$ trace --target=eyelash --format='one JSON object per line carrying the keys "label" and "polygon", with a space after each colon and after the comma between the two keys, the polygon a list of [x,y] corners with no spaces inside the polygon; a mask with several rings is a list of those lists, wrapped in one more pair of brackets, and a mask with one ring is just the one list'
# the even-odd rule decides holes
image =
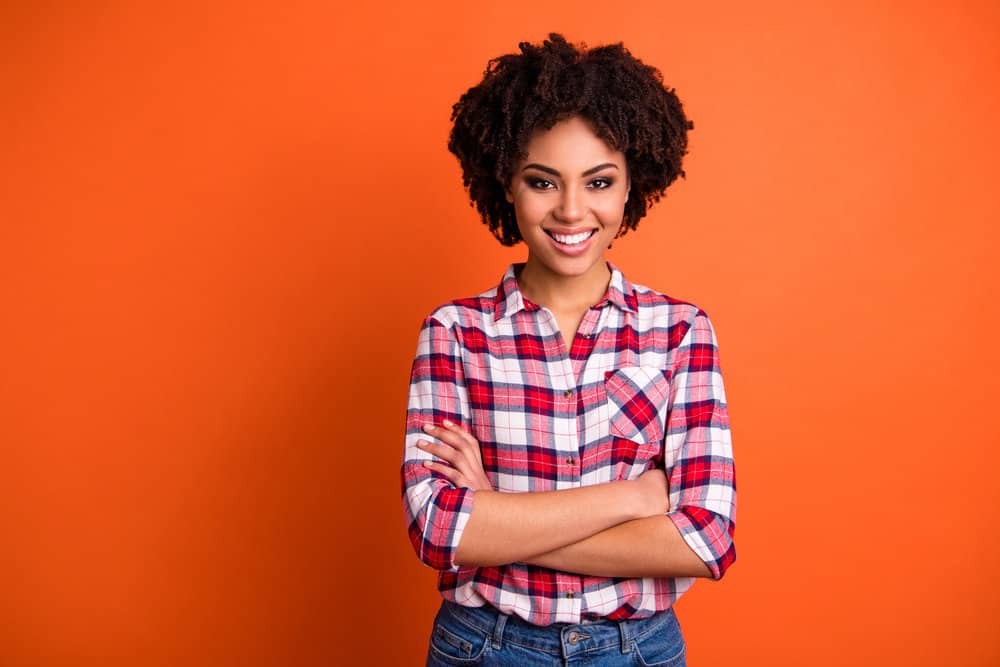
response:
{"label": "eyelash", "polygon": [[[553,188],[541,187],[541,185],[547,183],[551,184],[552,182],[547,179],[533,178],[529,178],[525,180],[531,188],[544,191]],[[592,186],[596,183],[604,183],[604,185],[592,189],[603,190],[610,188],[614,183],[613,179],[605,177],[600,177],[593,180],[588,184]]]}

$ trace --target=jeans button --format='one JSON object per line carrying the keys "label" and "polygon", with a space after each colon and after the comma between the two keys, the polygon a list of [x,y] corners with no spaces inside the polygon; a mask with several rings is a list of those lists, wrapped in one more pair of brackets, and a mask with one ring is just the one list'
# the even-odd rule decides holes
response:
{"label": "jeans button", "polygon": [[579,632],[573,631],[569,633],[567,638],[569,643],[575,645],[580,641],[580,637]]}

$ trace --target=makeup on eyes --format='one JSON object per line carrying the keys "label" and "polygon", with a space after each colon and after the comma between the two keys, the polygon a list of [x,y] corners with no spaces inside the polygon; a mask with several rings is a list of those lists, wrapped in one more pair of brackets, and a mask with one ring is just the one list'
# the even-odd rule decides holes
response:
{"label": "makeup on eyes", "polygon": [[[555,183],[549,179],[541,178],[533,176],[526,176],[523,181],[531,188],[544,190],[551,189],[543,186],[547,184],[555,185]],[[598,183],[604,183],[592,189],[604,190],[612,187],[616,183],[615,179],[608,177],[599,177],[588,182],[587,186],[593,186]]]}

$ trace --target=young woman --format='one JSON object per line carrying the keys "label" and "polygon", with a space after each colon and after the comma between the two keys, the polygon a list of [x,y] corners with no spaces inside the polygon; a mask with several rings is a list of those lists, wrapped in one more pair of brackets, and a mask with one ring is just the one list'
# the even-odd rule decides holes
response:
{"label": "young woman", "polygon": [[633,283],[604,256],[612,240],[633,229],[679,174],[690,125],[674,92],[665,88],[658,71],[635,58],[620,44],[585,50],[552,33],[541,45],[520,44],[520,52],[492,59],[482,81],[465,93],[454,107],[449,149],[459,158],[470,197],[490,231],[504,245],[526,244],[527,260],[509,267],[493,289],[437,307],[423,322],[411,377],[402,472],[403,501],[410,539],[421,561],[438,570],[442,604],[434,622],[426,664],[469,665],[685,665],[685,645],[672,605],[697,577],[719,579],[734,560],[735,480],[727,408],[714,331],[706,313],[696,306]]}

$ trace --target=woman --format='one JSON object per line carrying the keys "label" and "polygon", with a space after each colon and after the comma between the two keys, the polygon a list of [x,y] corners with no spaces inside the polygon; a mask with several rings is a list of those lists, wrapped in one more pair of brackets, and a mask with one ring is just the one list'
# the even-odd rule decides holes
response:
{"label": "woman", "polygon": [[734,560],[735,482],[727,410],[714,332],[706,313],[697,307],[631,282],[604,255],[612,240],[633,229],[679,174],[690,127],[676,94],[664,87],[659,72],[636,59],[620,44],[585,50],[552,33],[542,45],[520,44],[520,52],[492,60],[481,82],[466,92],[455,106],[449,148],[460,160],[466,187],[484,222],[503,245],[526,244],[527,261],[509,266],[496,288],[437,307],[423,322],[411,377],[402,473],[403,497],[410,539],[421,561],[438,570],[442,605],[434,621],[427,665],[685,664],[684,642],[672,605],[697,577],[719,579]]}

